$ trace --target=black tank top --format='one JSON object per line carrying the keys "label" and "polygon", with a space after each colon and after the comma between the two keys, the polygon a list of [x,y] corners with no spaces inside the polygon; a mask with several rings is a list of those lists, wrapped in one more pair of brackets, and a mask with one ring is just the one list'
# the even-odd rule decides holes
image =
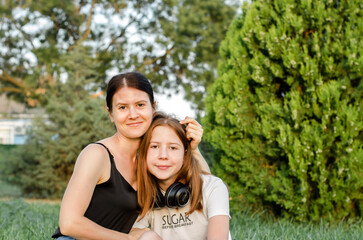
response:
{"label": "black tank top", "polygon": [[[96,185],[91,201],[84,215],[86,217],[98,224],[106,228],[118,231],[124,233],[129,233],[138,215],[137,210],[137,193],[119,172],[116,168],[113,155],[112,155],[107,147],[101,143],[95,143],[102,145],[108,152],[111,164],[111,172],[109,180],[103,183]],[[62,236],[59,227],[51,237],[55,238]]]}

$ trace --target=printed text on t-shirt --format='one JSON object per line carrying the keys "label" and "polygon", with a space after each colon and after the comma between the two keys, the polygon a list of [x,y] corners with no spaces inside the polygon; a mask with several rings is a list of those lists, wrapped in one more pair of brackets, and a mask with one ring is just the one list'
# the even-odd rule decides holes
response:
{"label": "printed text on t-shirt", "polygon": [[191,225],[194,223],[190,220],[189,215],[188,216],[185,212],[184,214],[180,213],[178,214],[166,215],[162,216],[162,220],[163,224],[162,227],[163,229],[172,228],[182,227],[190,225]]}

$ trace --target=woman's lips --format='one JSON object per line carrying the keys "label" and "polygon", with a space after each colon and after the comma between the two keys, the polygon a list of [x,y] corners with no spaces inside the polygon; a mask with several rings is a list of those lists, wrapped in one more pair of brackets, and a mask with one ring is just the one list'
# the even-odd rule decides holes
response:
{"label": "woman's lips", "polygon": [[132,127],[137,127],[141,125],[143,123],[141,122],[135,122],[131,123],[128,123],[127,126]]}

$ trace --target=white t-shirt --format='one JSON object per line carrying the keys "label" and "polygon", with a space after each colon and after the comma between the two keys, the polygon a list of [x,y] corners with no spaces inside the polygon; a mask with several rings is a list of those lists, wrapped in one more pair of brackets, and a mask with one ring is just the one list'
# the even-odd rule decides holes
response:
{"label": "white t-shirt", "polygon": [[[190,208],[190,204],[188,204],[184,207],[180,208],[163,208],[150,210],[141,221],[136,220],[133,228],[143,228],[150,227],[155,232],[159,234],[163,240],[202,240],[207,239],[208,218],[218,215],[226,215],[230,217],[229,212],[229,196],[227,187],[222,180],[212,175],[202,175],[203,182],[203,186],[202,190],[203,194],[203,211],[194,211],[191,215],[186,215]],[[231,240],[231,236],[229,233],[229,240]]]}

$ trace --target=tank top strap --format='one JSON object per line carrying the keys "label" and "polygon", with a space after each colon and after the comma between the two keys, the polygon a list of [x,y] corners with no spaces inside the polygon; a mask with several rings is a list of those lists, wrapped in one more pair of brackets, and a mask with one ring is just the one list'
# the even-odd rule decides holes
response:
{"label": "tank top strap", "polygon": [[109,155],[111,163],[113,163],[114,159],[113,161],[114,157],[113,156],[107,147],[103,144],[99,142],[95,142],[94,144],[98,144],[104,147],[107,151]]}

